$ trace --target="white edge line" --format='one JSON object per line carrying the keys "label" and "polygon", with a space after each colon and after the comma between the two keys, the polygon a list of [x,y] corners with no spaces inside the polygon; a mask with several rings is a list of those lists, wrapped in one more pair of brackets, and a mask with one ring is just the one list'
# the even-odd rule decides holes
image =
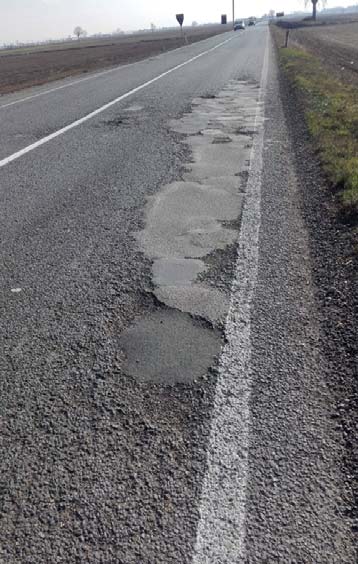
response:
{"label": "white edge line", "polygon": [[152,79],[133,89],[124,94],[90,113],[55,132],[24,148],[1,160],[0,161],[0,168],[5,166],[37,148],[82,124],[116,104],[138,92],[188,64],[230,42],[235,37],[231,37],[226,40],[203,52],[185,61],[158,75]]}
{"label": "white edge line", "polygon": [[[135,62],[122,65],[118,65],[112,68],[92,74],[92,73],[88,76],[71,81],[59,86],[42,91],[29,96],[24,97],[2,105],[0,105],[0,110],[23,103],[48,94],[94,79],[98,78],[111,73],[125,69],[132,66],[138,65],[157,57],[161,57],[186,48],[212,39],[218,36],[212,36],[199,42],[197,42],[170,50],[158,55],[149,56],[149,57]],[[231,33],[230,31],[225,33]]]}
{"label": "white edge line", "polygon": [[257,283],[259,248],[259,238],[261,222],[261,192],[263,157],[264,113],[263,102],[266,90],[268,70],[269,38],[268,33],[261,79],[261,85],[255,119],[257,131],[251,153],[249,175],[238,243],[238,254],[235,278],[232,285],[230,306],[225,325],[226,342],[219,361],[219,371],[215,394],[210,435],[207,454],[207,469],[203,482],[199,511],[200,516],[193,553],[192,564],[241,564],[246,561],[245,552],[246,494],[248,476],[249,432],[251,414],[249,404],[251,389],[251,309]]}

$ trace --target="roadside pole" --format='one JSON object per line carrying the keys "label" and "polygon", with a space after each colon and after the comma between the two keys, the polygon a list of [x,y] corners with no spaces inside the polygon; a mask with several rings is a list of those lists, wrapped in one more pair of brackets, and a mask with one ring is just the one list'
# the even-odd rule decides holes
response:
{"label": "roadside pole", "polygon": [[285,48],[289,47],[288,46],[289,36],[289,29],[287,30],[286,31],[285,44]]}
{"label": "roadside pole", "polygon": [[233,29],[235,25],[235,0],[232,0],[232,13]]}

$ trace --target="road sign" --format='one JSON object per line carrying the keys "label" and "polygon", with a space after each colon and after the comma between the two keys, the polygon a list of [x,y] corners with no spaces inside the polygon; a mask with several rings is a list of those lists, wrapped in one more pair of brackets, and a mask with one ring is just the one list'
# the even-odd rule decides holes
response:
{"label": "road sign", "polygon": [[224,13],[221,17],[221,23],[222,25],[226,25],[227,23],[227,15],[225,14]]}
{"label": "road sign", "polygon": [[182,27],[184,20],[184,14],[176,14],[176,18],[180,26]]}

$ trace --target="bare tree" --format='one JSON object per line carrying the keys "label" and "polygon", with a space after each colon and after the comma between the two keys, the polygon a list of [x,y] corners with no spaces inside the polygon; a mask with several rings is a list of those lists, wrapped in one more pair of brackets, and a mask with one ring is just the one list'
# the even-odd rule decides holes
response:
{"label": "bare tree", "polygon": [[86,36],[87,34],[87,32],[79,26],[76,26],[73,33],[77,38],[79,40],[81,36]]}
{"label": "bare tree", "polygon": [[193,21],[192,24],[193,28],[194,27],[198,26],[198,22],[197,21]]}
{"label": "bare tree", "polygon": [[305,0],[305,6],[309,5],[310,1],[312,4],[312,18],[315,22],[316,21],[317,15],[317,5],[318,3],[322,4],[323,8],[326,4],[326,0]]}

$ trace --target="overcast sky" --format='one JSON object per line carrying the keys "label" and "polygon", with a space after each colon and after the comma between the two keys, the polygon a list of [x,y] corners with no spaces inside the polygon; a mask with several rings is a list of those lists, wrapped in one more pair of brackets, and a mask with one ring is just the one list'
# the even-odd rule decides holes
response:
{"label": "overcast sky", "polygon": [[[114,31],[118,28],[125,30],[132,30],[140,28],[148,28],[151,22],[158,26],[167,26],[175,24],[175,14],[183,12],[185,16],[185,24],[191,24],[193,20],[201,23],[219,21],[220,15],[226,13],[230,17],[232,0],[0,0],[0,44],[9,42],[37,40],[66,37],[72,33],[75,26],[80,25],[90,34],[101,32],[105,33]],[[304,6],[304,0],[252,0],[244,2],[236,0],[236,13],[238,17],[259,16],[271,9],[290,11],[300,9]],[[328,6],[353,4],[355,0],[330,0]]]}

